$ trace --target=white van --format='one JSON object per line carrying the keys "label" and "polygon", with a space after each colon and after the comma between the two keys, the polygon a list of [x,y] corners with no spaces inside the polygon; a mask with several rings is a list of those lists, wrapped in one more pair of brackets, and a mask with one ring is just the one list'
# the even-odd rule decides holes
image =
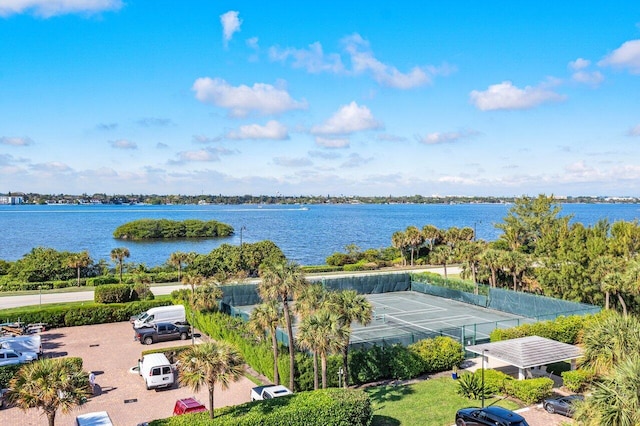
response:
{"label": "white van", "polygon": [[141,360],[139,360],[139,373],[145,381],[148,390],[153,388],[168,387],[172,386],[174,382],[174,374],[173,369],[166,356],[160,352],[143,356]]}
{"label": "white van", "polygon": [[0,349],[12,349],[19,352],[33,352],[39,355],[37,356],[42,356],[43,352],[41,336],[37,334],[33,335],[19,336],[0,338]]}
{"label": "white van", "polygon": [[170,306],[165,306],[152,308],[148,310],[135,320],[133,326],[135,328],[149,327],[158,322],[167,322],[171,323],[182,322],[186,322],[185,309],[183,305],[172,305]]}

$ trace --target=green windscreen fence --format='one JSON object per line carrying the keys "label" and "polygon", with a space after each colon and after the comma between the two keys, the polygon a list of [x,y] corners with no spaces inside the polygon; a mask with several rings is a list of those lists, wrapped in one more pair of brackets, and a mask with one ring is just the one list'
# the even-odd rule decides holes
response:
{"label": "green windscreen fence", "polygon": [[406,291],[410,290],[411,284],[410,274],[400,273],[398,274],[388,274],[358,275],[349,277],[333,278],[328,278],[309,281],[316,282],[321,282],[326,289],[335,291],[342,290],[355,290],[360,294],[374,294],[391,292]]}
{"label": "green windscreen fence", "polygon": [[411,284],[411,290],[419,292],[424,294],[428,294],[449,299],[471,304],[483,307],[487,307],[488,300],[487,296],[473,294],[463,291],[421,282],[417,282],[413,281]]}
{"label": "green windscreen fence", "polygon": [[560,316],[593,314],[598,312],[602,309],[597,306],[558,299],[543,296],[503,289],[491,288],[487,307],[501,311],[525,316],[539,320],[550,320]]}

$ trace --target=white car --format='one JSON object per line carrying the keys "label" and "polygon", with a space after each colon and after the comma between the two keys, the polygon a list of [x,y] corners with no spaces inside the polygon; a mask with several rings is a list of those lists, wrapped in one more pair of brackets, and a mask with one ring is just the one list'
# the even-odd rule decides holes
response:
{"label": "white car", "polygon": [[0,349],[0,366],[19,364],[30,362],[38,359],[37,353],[33,352],[19,352],[15,350],[11,349]]}

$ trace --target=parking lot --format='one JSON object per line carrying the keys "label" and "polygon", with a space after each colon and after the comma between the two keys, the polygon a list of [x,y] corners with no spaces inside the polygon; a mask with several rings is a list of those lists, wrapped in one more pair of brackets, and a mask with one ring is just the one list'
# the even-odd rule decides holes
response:
{"label": "parking lot", "polygon": [[[51,357],[71,356],[83,358],[85,371],[93,371],[96,376],[96,394],[85,404],[67,414],[58,412],[56,416],[56,425],[67,426],[75,425],[75,417],[79,414],[97,411],[107,411],[115,425],[132,426],[155,419],[171,417],[176,399],[194,396],[201,402],[208,406],[208,390],[203,386],[198,394],[189,388],[176,385],[166,390],[146,390],[144,380],[136,373],[129,372],[130,368],[137,366],[137,362],[143,350],[192,344],[191,340],[162,342],[147,346],[133,340],[133,331],[129,322],[117,323],[55,329],[42,333],[44,356]],[[222,391],[218,385],[215,389],[214,406],[219,407],[247,402],[250,400],[250,391],[254,384],[243,376],[239,381],[230,385],[229,389]],[[14,407],[0,411],[0,425],[47,425],[47,420],[41,410],[31,409],[26,412]]]}

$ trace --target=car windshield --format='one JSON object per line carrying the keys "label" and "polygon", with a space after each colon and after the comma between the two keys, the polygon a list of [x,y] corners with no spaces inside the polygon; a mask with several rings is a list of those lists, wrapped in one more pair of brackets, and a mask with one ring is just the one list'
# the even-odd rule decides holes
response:
{"label": "car windshield", "polygon": [[138,320],[143,321],[144,321],[144,320],[148,315],[148,313],[146,312],[143,313],[138,315]]}

